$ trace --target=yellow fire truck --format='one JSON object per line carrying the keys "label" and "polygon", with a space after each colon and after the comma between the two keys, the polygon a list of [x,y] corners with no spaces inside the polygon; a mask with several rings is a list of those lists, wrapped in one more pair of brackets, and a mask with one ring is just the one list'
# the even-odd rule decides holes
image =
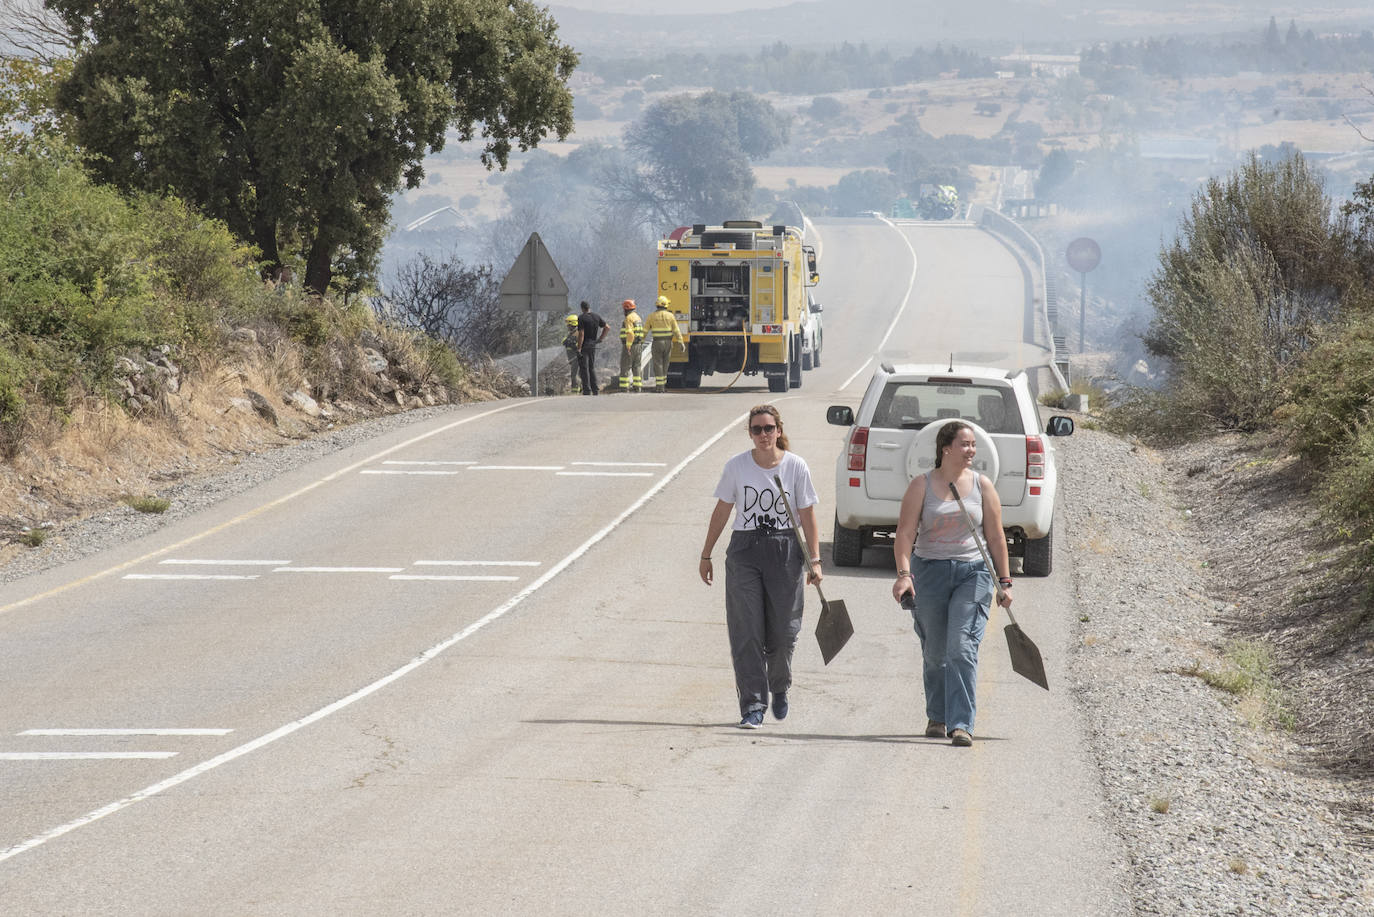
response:
{"label": "yellow fire truck", "polygon": [[658,294],[666,296],[687,340],[686,348],[674,347],[668,373],[668,387],[697,388],[703,375],[718,373],[764,374],[772,392],[785,392],[801,385],[802,371],[819,365],[821,342],[819,306],[806,293],[819,279],[815,249],[804,243],[802,229],[780,225],[765,228],[761,222],[737,220],[716,227],[702,224],[680,228],[658,243]]}

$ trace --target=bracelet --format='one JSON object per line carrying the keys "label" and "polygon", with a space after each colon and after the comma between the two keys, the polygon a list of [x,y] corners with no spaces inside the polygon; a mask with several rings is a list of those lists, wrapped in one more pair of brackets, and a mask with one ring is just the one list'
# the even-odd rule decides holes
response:
{"label": "bracelet", "polygon": [[818,565],[822,563],[821,558],[817,557],[811,559],[809,563]]}
{"label": "bracelet", "polygon": [[1005,588],[1009,588],[1014,584],[1010,578],[1000,578],[998,581],[999,585]]}
{"label": "bracelet", "polygon": [[910,577],[913,575],[908,571],[900,571],[896,574],[898,579],[905,577]]}
{"label": "bracelet", "polygon": [[711,556],[702,556],[700,559],[704,561],[710,561],[712,560]]}

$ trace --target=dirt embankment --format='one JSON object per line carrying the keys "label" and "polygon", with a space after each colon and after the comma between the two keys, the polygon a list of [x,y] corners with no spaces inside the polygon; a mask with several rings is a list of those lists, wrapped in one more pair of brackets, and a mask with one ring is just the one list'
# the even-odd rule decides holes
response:
{"label": "dirt embankment", "polygon": [[0,567],[92,514],[131,499],[155,496],[186,479],[227,470],[245,458],[361,421],[428,406],[486,400],[517,393],[524,383],[491,365],[471,367],[459,387],[440,383],[407,336],[369,335],[357,342],[332,346],[323,361],[275,332],[245,328],[234,331],[224,352],[213,358],[186,363],[164,349],[122,359],[117,369],[119,398],[80,398],[65,415],[55,413],[33,424],[19,449],[0,464]]}

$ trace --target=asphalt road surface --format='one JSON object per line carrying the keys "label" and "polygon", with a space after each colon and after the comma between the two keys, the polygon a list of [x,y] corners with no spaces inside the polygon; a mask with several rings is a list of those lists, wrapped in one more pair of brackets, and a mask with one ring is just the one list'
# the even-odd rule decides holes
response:
{"label": "asphalt road surface", "polygon": [[[1052,690],[1045,693],[1011,672],[996,612],[982,651],[977,738],[971,750],[924,738],[919,655],[909,616],[891,601],[892,556],[871,548],[861,569],[828,566],[835,463],[844,431],[823,421],[827,403],[856,404],[876,359],[978,359],[1010,366],[1044,363],[1044,346],[1033,339],[1025,271],[1007,246],[975,227],[852,221],[823,222],[824,361],[794,393],[770,397],[761,379],[706,377],[699,392],[534,399],[464,407],[311,464],[135,543],[0,588],[0,914],[824,914],[1114,915],[1126,912],[1124,852],[1109,831],[1070,697],[1057,677],[1075,608],[1063,577],[1018,580],[1018,619],[1045,653]],[[858,632],[836,661],[824,667],[811,633],[818,604],[810,590],[788,720],[740,731],[723,616],[723,582],[706,588],[695,573],[715,483],[727,457],[750,446],[743,420],[750,404],[776,402],[796,452],[809,462],[821,496],[827,597],[846,600]]]}

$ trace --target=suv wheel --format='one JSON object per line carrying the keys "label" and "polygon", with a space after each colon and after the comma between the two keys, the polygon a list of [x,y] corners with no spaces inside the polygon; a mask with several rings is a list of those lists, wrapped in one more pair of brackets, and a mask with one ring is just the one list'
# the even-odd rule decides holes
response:
{"label": "suv wheel", "polygon": [[1023,563],[1023,572],[1030,576],[1048,576],[1052,570],[1052,546],[1053,534],[1052,530],[1041,539],[1027,539],[1024,544]]}
{"label": "suv wheel", "polygon": [[858,529],[849,529],[842,526],[836,517],[834,525],[834,531],[832,545],[832,559],[836,566],[858,566],[862,564],[863,548],[863,540],[862,531]]}

